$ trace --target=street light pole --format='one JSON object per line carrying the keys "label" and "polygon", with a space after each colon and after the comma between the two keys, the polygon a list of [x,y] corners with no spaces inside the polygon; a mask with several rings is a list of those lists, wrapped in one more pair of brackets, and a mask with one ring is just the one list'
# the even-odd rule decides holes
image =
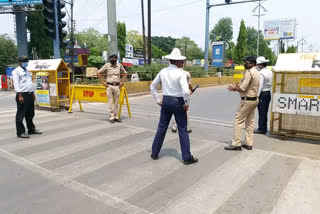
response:
{"label": "street light pole", "polygon": [[232,2],[226,3],[216,4],[210,5],[210,0],[207,0],[206,3],[206,19],[205,36],[205,56],[204,69],[207,75],[208,73],[208,67],[209,69],[208,59],[209,41],[209,22],[210,8],[212,7],[216,7],[228,5],[238,4],[247,3],[251,3],[259,1],[262,1],[260,0],[248,0],[236,2]]}

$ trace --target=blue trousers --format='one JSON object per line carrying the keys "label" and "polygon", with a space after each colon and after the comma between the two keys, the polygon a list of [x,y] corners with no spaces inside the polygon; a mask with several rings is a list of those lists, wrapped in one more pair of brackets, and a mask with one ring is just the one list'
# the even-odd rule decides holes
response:
{"label": "blue trousers", "polygon": [[179,135],[181,151],[183,160],[187,160],[191,158],[190,148],[190,144],[189,135],[187,131],[187,116],[186,112],[183,107],[184,103],[183,98],[177,97],[164,96],[163,98],[161,112],[160,119],[156,135],[155,136],[152,147],[152,155],[156,157],[159,153],[163,144],[167,130],[169,124],[171,119],[172,115],[174,115],[177,123]]}

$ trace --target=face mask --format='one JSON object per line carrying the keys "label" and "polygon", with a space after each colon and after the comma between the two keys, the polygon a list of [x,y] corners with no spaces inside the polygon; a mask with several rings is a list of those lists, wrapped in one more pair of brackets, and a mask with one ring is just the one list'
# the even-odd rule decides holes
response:
{"label": "face mask", "polygon": [[260,71],[261,70],[259,66],[256,66],[257,70]]}
{"label": "face mask", "polygon": [[28,62],[23,62],[22,65],[22,67],[27,68],[28,64]]}
{"label": "face mask", "polygon": [[249,69],[249,66],[246,64],[244,64],[244,68],[247,69]]}

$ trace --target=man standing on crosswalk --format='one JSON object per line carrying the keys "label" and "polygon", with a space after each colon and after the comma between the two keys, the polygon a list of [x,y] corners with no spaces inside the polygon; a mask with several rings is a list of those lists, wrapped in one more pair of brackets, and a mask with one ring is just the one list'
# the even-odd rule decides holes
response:
{"label": "man standing on crosswalk", "polygon": [[[19,57],[19,66],[12,72],[14,87],[16,94],[17,111],[16,116],[16,131],[17,137],[22,138],[29,138],[29,134],[43,134],[38,130],[36,129],[33,120],[35,113],[34,107],[35,95],[34,90],[35,90],[34,86],[32,82],[32,77],[28,70],[27,71],[28,61],[29,61],[27,57]],[[28,131],[28,134],[25,133],[25,128],[23,122],[24,118],[25,119]]]}
{"label": "man standing on crosswalk", "polygon": [[[190,150],[190,144],[189,135],[187,131],[187,112],[189,108],[189,99],[190,93],[185,72],[182,68],[183,66],[183,62],[187,57],[182,56],[179,49],[175,48],[170,55],[165,56],[166,59],[170,60],[170,66],[161,70],[153,81],[150,87],[152,96],[161,108],[161,113],[158,128],[153,142],[151,158],[154,160],[158,159],[158,155],[161,149],[172,115],[174,115],[178,126],[179,136],[182,154],[183,162],[185,165],[196,163],[199,159],[192,157]],[[161,83],[162,87],[163,99],[161,101],[157,92],[157,86]]]}

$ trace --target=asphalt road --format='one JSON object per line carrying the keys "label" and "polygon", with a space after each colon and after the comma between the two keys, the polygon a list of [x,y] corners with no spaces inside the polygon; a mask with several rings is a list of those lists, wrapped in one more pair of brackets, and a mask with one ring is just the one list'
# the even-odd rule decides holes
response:
{"label": "asphalt road", "polygon": [[192,97],[191,106],[191,126],[193,131],[190,135],[192,153],[200,159],[198,164],[187,166],[182,164],[178,135],[168,132],[158,161],[150,160],[150,149],[159,118],[160,109],[150,95],[129,98],[133,117],[129,118],[125,106],[122,115],[123,123],[111,124],[106,121],[107,116],[106,103],[83,103],[84,112],[80,112],[76,103],[73,107],[73,113],[36,110],[35,125],[43,131],[42,135],[33,136],[29,139],[18,139],[15,135],[15,109],[14,92],[0,92],[0,211],[5,214],[71,214],[164,213],[173,214],[180,213],[197,214],[218,213],[253,214],[262,213],[283,214],[320,213],[320,148],[319,142],[292,138],[287,141],[279,141],[278,136],[256,135],[254,139],[254,149],[250,151],[232,152],[224,151],[223,147],[232,140],[232,121],[239,102],[239,94],[226,92],[225,86],[198,89]]}

